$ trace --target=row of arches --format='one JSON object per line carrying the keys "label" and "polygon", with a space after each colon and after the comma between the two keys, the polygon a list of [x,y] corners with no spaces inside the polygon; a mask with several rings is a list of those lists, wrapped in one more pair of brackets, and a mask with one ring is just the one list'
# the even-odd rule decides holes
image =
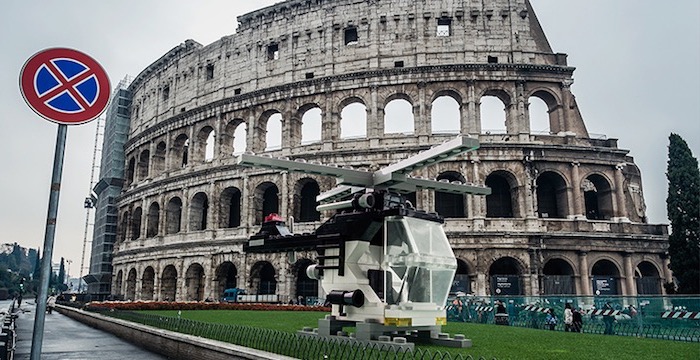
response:
{"label": "row of arches", "polygon": [[[216,121],[209,121],[192,133],[180,132],[140,149],[127,158],[125,179],[127,184],[157,176],[166,171],[180,169],[189,165],[212,161],[219,157],[223,158],[249,151],[257,153],[278,150],[284,146],[306,145],[322,141],[323,119],[326,115],[317,103],[302,105],[296,112],[284,115],[279,110],[267,110],[257,119],[254,134],[248,134],[248,122],[239,118],[228,121],[217,136]],[[461,95],[455,91],[440,91],[429,106],[431,134],[444,134],[474,133],[474,129],[464,129],[465,110]],[[384,134],[414,134],[416,127],[417,105],[408,94],[396,94],[391,96],[382,109]],[[489,134],[503,134],[512,132],[507,127],[510,108],[510,96],[504,91],[493,91],[483,96],[478,104],[482,128],[475,133]],[[340,139],[368,138],[368,108],[364,99],[354,96],[343,100],[338,122]],[[550,93],[541,90],[534,93],[526,104],[529,110],[530,128],[536,133],[550,133],[551,111],[557,110],[557,99]],[[296,139],[294,143],[282,144],[285,139]],[[249,144],[250,139],[254,139],[253,144]]]}
{"label": "row of arches", "polygon": [[[279,271],[269,261],[258,261],[251,267],[250,272],[241,279],[237,268],[231,261],[226,261],[220,264],[208,277],[203,266],[199,263],[190,264],[183,274],[179,274],[176,266],[172,264],[166,264],[158,275],[153,266],[147,266],[139,275],[136,268],[132,268],[127,272],[120,270],[116,273],[113,294],[129,300],[192,301],[202,301],[208,298],[219,301],[225,289],[236,288],[243,288],[250,294],[266,295],[278,293]],[[313,261],[306,259],[300,259],[290,268],[293,285],[294,299],[298,296],[305,298],[318,296],[318,281],[307,277],[305,270]]]}
{"label": "row of arches", "polygon": [[[198,191],[185,202],[181,196],[170,196],[163,205],[157,200],[149,203],[146,210],[135,204],[132,210],[122,213],[120,240],[146,238],[188,231],[198,231],[217,228],[235,228],[246,224],[241,189],[232,186],[226,188],[212,201],[206,191]],[[523,208],[524,187],[510,171],[498,170],[486,176],[485,185],[491,188],[492,193],[484,198],[485,214],[472,205],[472,214],[468,210],[469,195],[435,192],[434,208],[437,213],[446,218],[465,218],[479,216],[490,218],[520,218],[526,215]],[[540,218],[564,218],[579,213],[572,204],[574,200],[567,181],[559,172],[545,171],[537,176],[535,191],[536,197],[535,210]],[[603,175],[594,173],[583,179],[581,185],[586,218],[593,220],[608,220],[614,216],[611,184]],[[292,216],[299,222],[312,222],[321,220],[321,214],[316,209],[316,197],[322,192],[318,182],[311,178],[303,178],[297,182],[292,191]],[[253,213],[253,224],[260,224],[265,215],[280,213],[280,189],[274,182],[264,181],[255,188],[249,207]],[[436,180],[467,182],[464,176],[454,171],[446,171],[437,176]],[[406,195],[413,204],[417,204],[416,193]]]}

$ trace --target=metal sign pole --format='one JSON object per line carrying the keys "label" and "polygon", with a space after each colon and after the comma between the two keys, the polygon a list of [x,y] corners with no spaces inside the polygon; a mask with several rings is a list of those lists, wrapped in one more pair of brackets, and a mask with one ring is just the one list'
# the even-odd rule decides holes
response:
{"label": "metal sign pole", "polygon": [[33,331],[30,360],[40,360],[42,347],[49,282],[52,264],[51,265],[58,207],[66,138],[67,130],[67,125],[63,124],[59,124],[57,134],[57,138],[54,159],[51,186],[43,251],[43,256],[41,264],[40,284]]}

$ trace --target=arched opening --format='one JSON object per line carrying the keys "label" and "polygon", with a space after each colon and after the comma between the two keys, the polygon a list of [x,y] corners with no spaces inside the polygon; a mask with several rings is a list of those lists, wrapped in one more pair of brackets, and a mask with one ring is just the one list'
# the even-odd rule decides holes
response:
{"label": "arched opening", "polygon": [[181,231],[182,205],[181,198],[175,197],[170,199],[167,205],[166,212],[166,234],[174,234]]}
{"label": "arched opening", "polygon": [[250,279],[251,283],[251,288],[259,295],[276,294],[276,273],[272,264],[266,261],[260,261],[253,265],[251,269],[251,275]]}
{"label": "arched opening", "polygon": [[131,221],[131,240],[134,240],[140,238],[141,234],[142,211],[141,207],[137,207],[133,212],[132,218]]}
{"label": "arched opening", "polygon": [[507,177],[506,173],[500,172],[490,174],[486,179],[485,185],[491,188],[491,194],[486,196],[486,204],[487,212],[486,217],[491,218],[514,218],[513,201],[513,194],[511,191],[512,187]]}
{"label": "arched opening", "polygon": [[120,269],[117,273],[115,281],[115,285],[113,294],[117,295],[119,297],[123,296],[122,295],[123,273]]}
{"label": "arched opening", "polygon": [[469,294],[471,293],[471,280],[469,275],[470,273],[468,265],[465,261],[461,259],[457,259],[457,268],[450,291],[450,293],[454,294],[458,293]]}
{"label": "arched opening", "polygon": [[130,185],[134,182],[135,178],[136,166],[136,161],[133,157],[129,160],[126,172],[126,185]]}
{"label": "arched opening", "polygon": [[317,203],[316,198],[320,193],[320,189],[318,184],[314,179],[305,178],[297,184],[297,190],[300,186],[301,188],[295,195],[295,205],[298,205],[298,212],[294,212],[298,215],[299,222],[305,222],[320,221],[320,212],[316,210]]}
{"label": "arched opening", "polygon": [[352,102],[343,108],[341,112],[340,129],[340,135],[341,139],[366,138],[367,134],[367,110],[365,105],[360,102]]}
{"label": "arched opening", "polygon": [[603,259],[596,262],[591,269],[593,290],[595,295],[620,295],[619,285],[620,273],[619,268],[610,260]]}
{"label": "arched opening", "polygon": [[233,155],[237,155],[245,153],[247,149],[247,124],[243,123],[237,127],[234,133],[233,142]]}
{"label": "arched opening", "polygon": [[199,231],[207,229],[207,224],[209,205],[208,199],[207,195],[203,192],[199,192],[193,196],[191,201],[190,208],[189,231]]}
{"label": "arched opening", "polygon": [[161,288],[160,293],[160,301],[176,301],[177,277],[177,271],[173,265],[169,265],[164,268],[161,278],[160,285]]}
{"label": "arched opening", "polygon": [[637,293],[640,295],[654,295],[661,294],[661,280],[658,269],[651,262],[645,261],[640,262],[635,270],[636,283],[637,287]]}
{"label": "arched opening", "polygon": [[118,230],[119,230],[119,236],[118,240],[122,242],[126,240],[129,227],[130,223],[130,213],[127,211],[122,214],[120,224],[121,225]]}
{"label": "arched opening", "polygon": [[150,151],[148,150],[143,150],[139,156],[139,160],[137,168],[138,168],[138,178],[141,179],[145,179],[149,177],[149,169],[150,155]]}
{"label": "arched opening", "polygon": [[511,257],[501,257],[492,264],[489,269],[489,274],[491,281],[491,295],[522,295],[523,293],[520,278],[522,272],[517,260]]}
{"label": "arched opening", "polygon": [[272,213],[279,213],[279,202],[278,195],[279,191],[276,185],[270,182],[265,182],[259,185],[258,185],[255,191],[255,196],[256,224],[261,224],[264,218]]}
{"label": "arched opening", "polygon": [[149,266],[144,270],[142,278],[141,299],[148,301],[153,300],[154,295],[155,273],[153,267]]}
{"label": "arched opening", "polygon": [[545,135],[550,134],[550,119],[549,108],[545,101],[535,96],[533,96],[528,99],[528,108],[530,123],[530,134],[541,134]]}
{"label": "arched opening", "polygon": [[[435,191],[435,211],[445,218],[463,218],[467,217],[465,203],[465,198],[464,194]],[[448,171],[450,172],[445,172],[439,175],[436,180],[447,182],[457,182],[464,183],[465,181],[464,177],[460,174],[456,172]]]}
{"label": "arched opening", "polygon": [[215,132],[212,126],[205,126],[201,129],[200,129],[195,138],[194,148],[191,155],[191,158],[195,163],[200,162],[211,161],[214,156],[215,136]]}
{"label": "arched opening", "polygon": [[230,187],[223,190],[221,197],[221,201],[220,216],[221,222],[220,226],[224,228],[232,228],[239,227],[241,222],[241,193],[239,189],[235,187]]}
{"label": "arched opening", "polygon": [[402,98],[398,98],[388,102],[384,109],[384,133],[387,134],[397,133],[410,135],[414,133],[414,122],[413,105],[407,100]]}
{"label": "arched opening", "polygon": [[226,261],[217,267],[216,272],[217,296],[219,297],[223,296],[224,291],[227,289],[237,288],[237,269],[233,263]]}
{"label": "arched opening", "polygon": [[610,184],[605,177],[598,174],[592,174],[582,181],[586,213],[586,218],[590,220],[608,220],[612,218],[613,214],[612,196],[613,196]]}
{"label": "arched opening", "polygon": [[459,101],[452,95],[440,95],[432,102],[431,109],[431,130],[432,134],[459,134],[461,126],[461,109]]}
{"label": "arched opening", "polygon": [[204,161],[208,162],[213,160],[215,155],[215,132],[211,131],[206,139],[205,146]]}
{"label": "arched opening", "polygon": [[567,188],[565,181],[560,175],[554,172],[544,172],[538,177],[536,182],[537,202],[537,206],[538,216],[542,218],[566,218],[568,211]]}
{"label": "arched opening", "polygon": [[189,152],[189,139],[186,134],[181,134],[177,136],[173,144],[171,154],[172,158],[171,165],[175,169],[183,168],[187,166],[189,158],[188,154]]}
{"label": "arched opening", "polygon": [[137,277],[136,269],[132,268],[129,272],[127,277],[126,286],[126,295],[125,293],[126,300],[135,300],[136,281]]}
{"label": "arched opening", "polygon": [[204,282],[205,276],[203,267],[199,263],[194,263],[187,268],[185,279],[185,286],[187,290],[187,294],[186,301],[200,301],[204,300]]}
{"label": "arched opening", "polygon": [[302,305],[309,304],[308,298],[310,297],[314,298],[318,297],[318,281],[308,277],[306,273],[306,268],[314,262],[308,259],[300,259],[295,264],[293,269],[296,280],[296,293],[297,299]]}
{"label": "arched opening", "polygon": [[266,125],[265,143],[265,147],[264,151],[272,151],[281,149],[282,145],[282,113],[273,113],[268,119]]}
{"label": "arched opening", "polygon": [[574,270],[568,262],[562,259],[551,259],[545,263],[543,270],[542,288],[543,294],[550,295],[563,295],[561,294],[571,295],[575,294],[574,279]]}
{"label": "arched opening", "polygon": [[319,107],[315,107],[308,110],[304,113],[302,117],[301,136],[301,144],[304,145],[313,143],[321,141],[322,121],[322,112]]}
{"label": "arched opening", "polygon": [[159,227],[160,211],[160,207],[157,202],[153,202],[149,207],[147,218],[147,228],[146,237],[149,238],[154,237],[158,235]]}
{"label": "arched opening", "polygon": [[481,126],[481,134],[507,134],[505,104],[498,96],[483,96],[480,101],[479,110],[480,108]]}
{"label": "arched opening", "polygon": [[157,144],[155,153],[152,158],[152,165],[154,176],[160,174],[165,171],[166,147],[166,143],[162,141]]}

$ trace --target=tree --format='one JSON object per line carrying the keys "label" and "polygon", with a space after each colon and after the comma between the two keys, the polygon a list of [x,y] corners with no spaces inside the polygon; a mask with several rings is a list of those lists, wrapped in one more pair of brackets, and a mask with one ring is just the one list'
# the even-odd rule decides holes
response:
{"label": "tree", "polygon": [[669,253],[671,261],[670,266],[678,280],[678,293],[689,294],[700,294],[700,172],[697,159],[693,155],[686,142],[679,135],[671,133],[670,138],[667,174],[669,185],[667,204],[668,217],[671,222],[672,232],[669,237]]}
{"label": "tree", "polygon": [[60,262],[59,273],[58,271],[57,282],[57,288],[61,291],[65,291],[67,288],[66,284],[65,286],[66,278],[65,280],[66,275],[65,270],[64,258],[62,257]]}

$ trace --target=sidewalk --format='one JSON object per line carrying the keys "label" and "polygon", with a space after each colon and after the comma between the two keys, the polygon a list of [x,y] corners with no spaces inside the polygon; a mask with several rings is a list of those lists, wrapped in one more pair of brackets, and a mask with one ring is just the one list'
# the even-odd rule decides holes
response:
{"label": "sidewalk", "polygon": [[[81,360],[115,360],[119,359],[164,360],[168,358],[150,352],[133,345],[109,333],[95,329],[58,313],[56,310],[51,314],[46,314],[41,360],[66,360],[70,359]],[[16,321],[17,331],[17,342],[14,360],[24,360],[30,358],[34,322],[35,318],[35,305],[33,301],[26,301],[22,303],[21,311]]]}

